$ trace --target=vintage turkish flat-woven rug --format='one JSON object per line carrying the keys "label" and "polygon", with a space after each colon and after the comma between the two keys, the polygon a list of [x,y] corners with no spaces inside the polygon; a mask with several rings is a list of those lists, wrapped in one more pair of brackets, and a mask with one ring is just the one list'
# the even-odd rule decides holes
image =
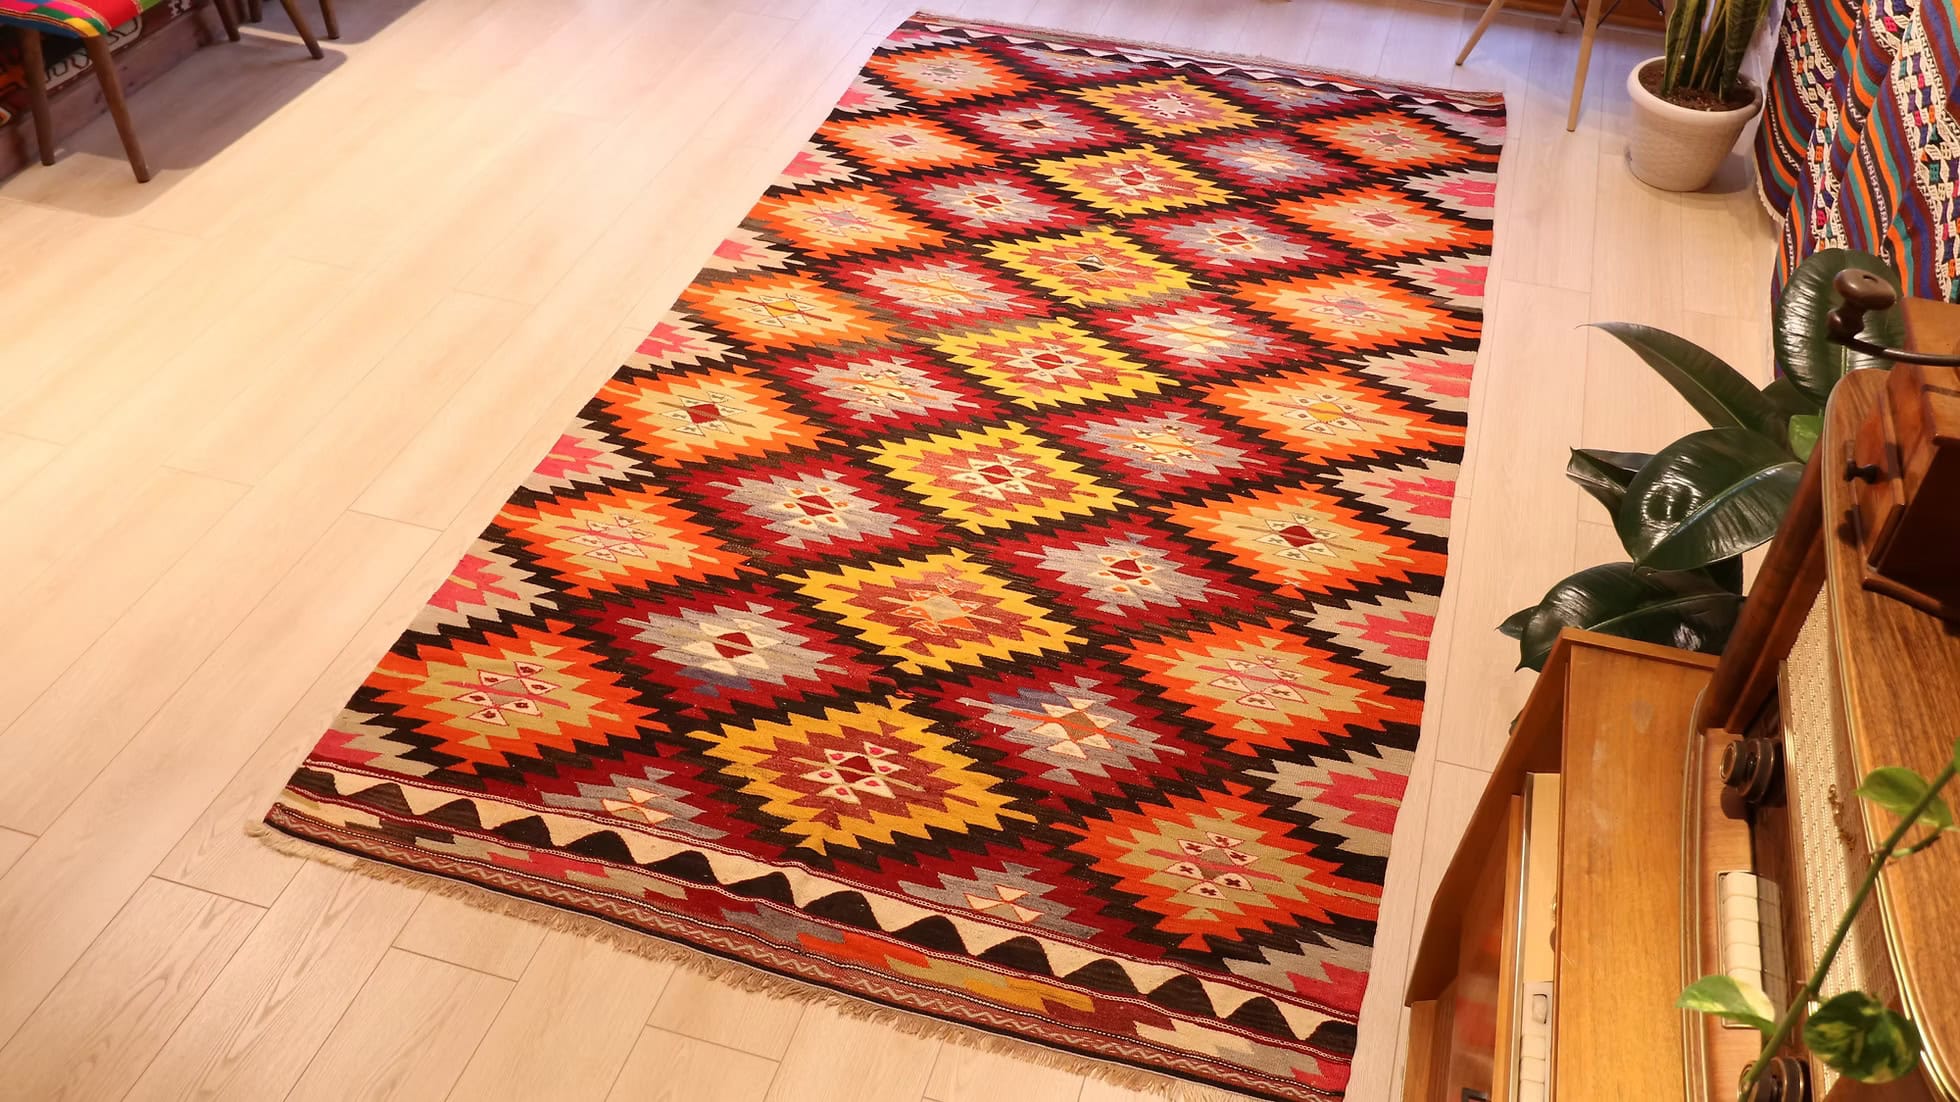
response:
{"label": "vintage turkish flat-woven rug", "polygon": [[1413,755],[1478,331],[1503,118],[1501,100],[919,17],[884,42],[835,111],[651,336],[579,414],[338,717],[266,817],[288,835],[577,912],[861,999],[1070,1052],[1277,1099],[1335,1098],[1347,1082],[1393,824]]}

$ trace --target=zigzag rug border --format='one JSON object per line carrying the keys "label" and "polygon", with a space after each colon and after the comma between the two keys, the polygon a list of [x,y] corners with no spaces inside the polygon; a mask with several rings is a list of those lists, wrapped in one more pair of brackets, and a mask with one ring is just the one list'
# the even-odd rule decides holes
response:
{"label": "zigzag rug border", "polygon": [[327,865],[370,879],[425,891],[485,912],[515,918],[551,932],[569,934],[652,960],[676,965],[741,990],[834,1010],[853,1019],[885,1026],[903,1034],[949,1043],[980,1052],[1014,1058],[1070,1074],[1095,1078],[1123,1088],[1156,1094],[1170,1102],[1243,1102],[1247,1096],[1199,1082],[996,1033],[975,1026],[908,1011],[779,974],[653,932],[619,925],[585,912],[560,908],[439,873],[382,862],[303,836],[268,821],[250,820],[243,825],[243,832],[274,852]]}

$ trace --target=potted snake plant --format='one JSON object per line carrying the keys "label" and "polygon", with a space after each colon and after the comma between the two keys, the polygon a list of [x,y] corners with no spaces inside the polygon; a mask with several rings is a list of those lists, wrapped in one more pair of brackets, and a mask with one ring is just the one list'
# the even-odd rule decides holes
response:
{"label": "potted snake plant", "polygon": [[1627,78],[1633,108],[1633,129],[1628,148],[1629,167],[1635,176],[1651,186],[1670,191],[1697,191],[1707,186],[1762,103],[1761,89],[1741,73],[1742,60],[1763,18],[1768,0],[1675,0],[1667,20],[1663,54],[1640,62]]}

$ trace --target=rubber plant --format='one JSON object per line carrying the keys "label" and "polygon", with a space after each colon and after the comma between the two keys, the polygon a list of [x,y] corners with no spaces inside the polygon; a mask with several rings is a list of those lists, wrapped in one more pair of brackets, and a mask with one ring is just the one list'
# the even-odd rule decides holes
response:
{"label": "rubber plant", "polygon": [[[1873,271],[1899,285],[1898,275],[1877,256],[1836,248],[1814,254],[1792,274],[1773,310],[1775,357],[1780,377],[1760,389],[1719,357],[1683,338],[1648,326],[1619,322],[1599,324],[1672,385],[1709,424],[1652,454],[1573,449],[1566,474],[1606,509],[1629,560],[1581,570],[1552,586],[1538,602],[1509,616],[1498,629],[1520,643],[1520,668],[1541,669],[1560,630],[1571,627],[1717,654],[1731,633],[1744,598],[1741,554],[1772,539],[1793,498],[1802,468],[1818,438],[1822,411],[1834,384],[1850,370],[1890,365],[1829,341],[1826,316],[1837,304],[1830,282],[1848,266]],[[1904,337],[1897,308],[1867,315],[1865,336],[1876,344],[1897,345]]]}
{"label": "rubber plant", "polygon": [[1738,1102],[1755,1102],[1765,1071],[1802,1020],[1801,1031],[1805,1049],[1848,1078],[1867,1083],[1889,1082],[1910,1072],[1919,1060],[1923,1041],[1914,1023],[1869,994],[1852,989],[1825,997],[1821,987],[1851,928],[1890,862],[1918,853],[1956,829],[1955,817],[1940,792],[1960,771],[1960,744],[1955,744],[1954,755],[1931,780],[1905,767],[1891,766],[1872,771],[1856,791],[1862,799],[1897,816],[1896,823],[1874,851],[1866,871],[1802,988],[1785,1008],[1778,1010],[1763,990],[1722,973],[1701,978],[1684,990],[1676,1005],[1756,1028],[1765,1037],[1761,1050],[1739,1083]]}

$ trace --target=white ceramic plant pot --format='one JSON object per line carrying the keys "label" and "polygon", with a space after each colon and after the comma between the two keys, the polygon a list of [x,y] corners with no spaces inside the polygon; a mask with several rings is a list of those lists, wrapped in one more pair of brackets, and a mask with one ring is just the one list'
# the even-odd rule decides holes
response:
{"label": "white ceramic plant pot", "polygon": [[1759,87],[1749,83],[1750,105],[1723,111],[1698,110],[1672,104],[1649,92],[1640,80],[1640,72],[1657,57],[1638,63],[1628,77],[1628,88],[1633,106],[1633,129],[1628,148],[1629,168],[1638,179],[1658,189],[1680,192],[1695,191],[1708,186],[1748,123],[1760,110],[1762,99]]}

